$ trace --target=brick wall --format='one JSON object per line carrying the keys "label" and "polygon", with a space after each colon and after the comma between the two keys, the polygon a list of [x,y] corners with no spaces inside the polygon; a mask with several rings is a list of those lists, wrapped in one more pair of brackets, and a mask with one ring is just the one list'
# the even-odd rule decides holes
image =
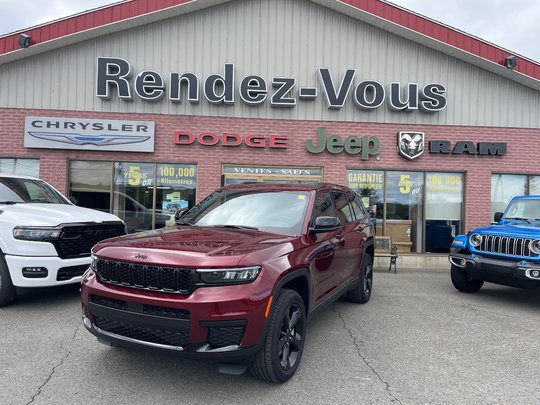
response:
{"label": "brick wall", "polygon": [[[490,221],[490,199],[491,177],[492,172],[515,173],[540,173],[538,144],[534,140],[540,136],[540,129],[441,126],[398,124],[258,119],[141,114],[103,113],[67,111],[0,109],[0,157],[27,157],[40,159],[40,176],[65,193],[68,187],[68,161],[71,159],[182,163],[194,163],[198,164],[197,195],[198,201],[220,185],[221,163],[257,165],[316,166],[323,167],[324,181],[346,184],[346,169],[393,169],[413,171],[456,171],[465,173],[465,192],[466,212],[465,225],[467,230]],[[24,117],[32,115],[101,119],[139,120],[154,121],[156,125],[155,153],[99,152],[23,148]],[[447,140],[454,144],[458,141],[489,142],[507,142],[507,154],[503,156],[442,155],[426,153],[411,162],[399,156],[396,150],[397,132],[406,130],[426,132],[426,150],[428,140]],[[368,161],[361,160],[359,155],[321,153],[316,155],[305,151],[305,139],[315,139],[319,127],[327,127],[327,134],[339,135],[344,138],[350,135],[379,137],[381,144],[379,160],[372,156]],[[244,137],[248,135],[287,135],[288,149],[251,148],[244,145],[237,147],[191,145],[187,146],[174,144],[174,131],[184,131],[196,134],[207,132],[218,134],[233,133]]]}

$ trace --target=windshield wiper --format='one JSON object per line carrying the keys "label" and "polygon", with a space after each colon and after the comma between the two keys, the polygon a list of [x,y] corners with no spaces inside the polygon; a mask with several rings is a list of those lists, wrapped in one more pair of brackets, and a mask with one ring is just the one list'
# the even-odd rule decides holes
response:
{"label": "windshield wiper", "polygon": [[178,225],[187,225],[189,226],[194,225],[190,222],[186,221],[175,221],[175,224]]}
{"label": "windshield wiper", "polygon": [[12,205],[20,203],[22,203],[22,201],[16,202],[18,201],[0,201],[0,204],[3,205]]}
{"label": "windshield wiper", "polygon": [[240,225],[226,224],[228,225],[213,225],[211,226],[218,227],[235,229],[244,229],[253,230],[257,230],[260,228],[255,227]]}
{"label": "windshield wiper", "polygon": [[528,223],[532,223],[528,220],[530,219],[518,217],[514,217],[512,218],[504,218],[507,220],[514,220],[523,221]]}

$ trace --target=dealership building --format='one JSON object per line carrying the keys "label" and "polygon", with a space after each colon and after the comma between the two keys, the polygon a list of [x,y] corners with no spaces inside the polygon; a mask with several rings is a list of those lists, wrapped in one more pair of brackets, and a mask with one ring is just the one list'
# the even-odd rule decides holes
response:
{"label": "dealership building", "polygon": [[80,205],[116,213],[125,220],[130,231],[158,228],[171,223],[175,210],[191,206],[222,185],[249,182],[331,182],[348,186],[361,194],[365,205],[376,214],[376,234],[391,236],[400,251],[400,260],[423,261],[444,257],[453,236],[489,222],[515,194],[540,194],[540,63],[381,0],[127,0],[0,37],[0,171],[39,176],[67,195],[75,197]]}

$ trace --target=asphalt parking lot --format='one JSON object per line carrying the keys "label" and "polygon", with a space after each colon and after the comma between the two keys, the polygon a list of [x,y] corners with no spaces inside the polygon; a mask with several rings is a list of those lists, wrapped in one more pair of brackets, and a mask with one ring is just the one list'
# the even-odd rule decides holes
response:
{"label": "asphalt parking lot", "polygon": [[287,384],[271,385],[257,381],[249,375],[231,376],[218,374],[213,364],[182,359],[159,353],[143,352],[104,346],[85,330],[80,320],[80,301],[77,287],[35,291],[26,295],[14,305],[0,309],[0,404],[173,404],[271,404],[299,403],[320,404],[527,404],[540,403],[539,343],[540,339],[540,296],[537,292],[486,284],[479,293],[472,295],[459,293],[452,287],[448,271],[402,270],[395,274],[380,270],[375,272],[373,297],[367,305],[359,305],[340,300],[310,321],[304,356],[298,372]]}

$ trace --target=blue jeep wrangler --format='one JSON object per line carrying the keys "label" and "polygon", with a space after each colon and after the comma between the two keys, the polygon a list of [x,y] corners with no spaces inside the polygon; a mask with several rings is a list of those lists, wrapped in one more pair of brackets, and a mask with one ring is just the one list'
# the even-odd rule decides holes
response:
{"label": "blue jeep wrangler", "polygon": [[540,196],[519,196],[511,200],[504,213],[499,212],[495,213],[494,220],[496,224],[472,230],[466,235],[457,235],[453,241],[449,258],[451,265],[451,277],[453,285],[460,291],[470,293],[479,291],[484,282],[488,282],[522,288],[534,289],[540,285]]}

